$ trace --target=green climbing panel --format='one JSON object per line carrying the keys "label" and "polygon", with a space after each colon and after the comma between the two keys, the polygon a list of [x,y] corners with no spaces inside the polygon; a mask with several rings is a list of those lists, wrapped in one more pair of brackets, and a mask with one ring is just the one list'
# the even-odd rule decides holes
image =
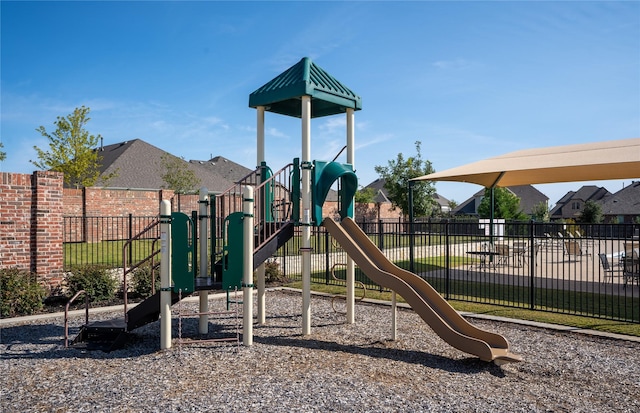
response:
{"label": "green climbing panel", "polygon": [[240,290],[242,288],[243,270],[243,255],[244,233],[243,228],[244,212],[236,212],[229,215],[225,220],[224,225],[226,242],[224,243],[222,265],[222,288],[228,290],[232,290],[236,288]]}
{"label": "green climbing panel", "polygon": [[173,292],[192,293],[195,289],[195,277],[194,273],[195,269],[195,241],[196,237],[195,230],[192,220],[189,216],[181,212],[173,212],[171,215],[171,240],[172,258],[171,262],[173,287]]}

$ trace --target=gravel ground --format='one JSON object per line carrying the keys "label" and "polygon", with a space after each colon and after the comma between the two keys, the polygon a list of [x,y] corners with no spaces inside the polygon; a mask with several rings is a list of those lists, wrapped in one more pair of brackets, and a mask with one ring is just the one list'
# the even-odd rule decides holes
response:
{"label": "gravel ground", "polygon": [[[510,341],[513,351],[523,356],[524,362],[496,366],[456,350],[445,343],[411,310],[400,310],[398,316],[398,341],[390,341],[389,307],[370,304],[357,304],[355,325],[345,324],[343,315],[334,312],[330,299],[313,296],[312,301],[312,335],[301,336],[301,295],[296,293],[272,291],[267,294],[267,324],[254,327],[254,345],[250,347],[221,342],[178,345],[178,319],[174,320],[174,348],[159,351],[159,322],[135,330],[135,337],[126,348],[108,353],[63,348],[63,317],[5,325],[1,331],[0,388],[0,411],[5,412],[199,412],[203,411],[256,412],[410,412],[433,411],[461,412],[640,412],[640,343],[550,330],[507,323],[472,319],[474,325],[503,334]],[[211,317],[209,338],[236,337],[236,315],[218,314]],[[197,318],[184,318],[182,335],[196,338]],[[211,309],[222,310],[225,302],[217,299],[211,301]],[[75,316],[71,323],[74,334],[84,318]],[[120,314],[100,313],[90,319],[107,319]],[[189,301],[182,308],[196,310],[197,301]]]}

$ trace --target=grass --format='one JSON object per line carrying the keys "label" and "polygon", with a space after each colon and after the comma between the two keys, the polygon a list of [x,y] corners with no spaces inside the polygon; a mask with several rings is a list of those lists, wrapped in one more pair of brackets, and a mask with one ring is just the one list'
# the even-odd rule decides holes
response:
{"label": "grass", "polygon": [[[608,320],[580,315],[598,313],[611,318],[637,318],[640,310],[640,298],[631,298],[615,304],[611,298],[601,294],[565,291],[536,289],[536,311],[522,308],[523,303],[529,302],[529,287],[454,280],[450,280],[448,299],[457,310],[485,314],[490,314],[519,319],[559,324],[568,326],[640,336],[640,324]],[[106,241],[98,243],[64,243],[64,264],[66,270],[88,263],[115,267],[122,266],[124,241]],[[424,273],[445,268],[445,262],[443,256],[415,259],[414,268],[415,273]],[[313,286],[314,290],[328,292],[332,294],[344,294],[344,287],[325,284],[325,271],[312,274]],[[131,259],[135,262],[147,257],[152,249],[152,240],[138,240],[131,245]],[[385,300],[390,300],[390,293],[367,288],[367,297]],[[469,258],[452,256],[449,261],[451,267],[473,263]],[[312,238],[317,253],[325,250],[325,244],[321,237]],[[357,268],[355,278],[368,286],[372,282]],[[440,290],[444,279],[426,279]],[[409,260],[401,260],[395,264],[406,269],[410,268]],[[575,315],[556,313],[568,308],[575,309]],[[338,269],[335,275],[344,279],[344,269]],[[494,303],[471,303],[464,300],[472,299]]]}
{"label": "grass", "polygon": [[[64,268],[68,269],[86,264],[119,267],[123,266],[123,247],[126,241],[121,240],[117,241],[105,241],[94,243],[67,243],[63,244]],[[138,240],[133,242],[127,250],[127,254],[131,253],[131,258],[132,262],[137,262],[145,258],[151,254],[153,245],[153,240]],[[159,249],[160,245],[156,241],[155,249]]]}
{"label": "grass", "polygon": [[[607,320],[583,316],[554,313],[542,311],[507,307],[488,304],[471,303],[457,300],[449,300],[450,304],[458,311],[497,316],[516,319],[555,324],[565,326],[640,337],[640,324],[634,323]],[[329,285],[322,283],[312,282],[311,289],[314,291],[337,295],[345,295],[345,286]],[[366,298],[391,301],[391,292],[366,289]],[[299,280],[285,285],[288,287],[301,289],[302,284]],[[355,294],[357,298],[362,294],[360,289],[356,288]],[[398,302],[405,302],[402,297],[397,296]]]}

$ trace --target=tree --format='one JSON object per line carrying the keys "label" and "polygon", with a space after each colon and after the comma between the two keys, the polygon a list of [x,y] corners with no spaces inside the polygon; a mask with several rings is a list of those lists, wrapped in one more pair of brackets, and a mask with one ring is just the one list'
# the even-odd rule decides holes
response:
{"label": "tree", "polygon": [[532,217],[535,221],[540,222],[549,222],[550,219],[549,214],[549,210],[547,202],[542,201],[532,207]]}
{"label": "tree", "polygon": [[200,182],[193,170],[189,169],[188,164],[184,159],[166,153],[161,156],[161,165],[163,169],[162,178],[166,185],[165,189],[172,189],[175,193],[182,194],[197,190]]}
{"label": "tree", "polygon": [[[525,220],[529,217],[520,209],[520,199],[514,194],[506,188],[500,187],[494,187],[494,218],[509,220]],[[485,194],[478,208],[478,213],[481,218],[489,218],[491,213],[491,188],[485,188]]]}
{"label": "tree", "polygon": [[603,216],[602,209],[601,205],[591,200],[585,201],[585,203],[581,213],[578,218],[578,222],[583,223],[599,223],[603,222],[604,217]]}
{"label": "tree", "polygon": [[[0,162],[4,161],[6,158],[6,152],[2,151],[0,151]],[[0,148],[2,148],[4,147],[2,142],[0,142]]]}
{"label": "tree", "polygon": [[[49,140],[49,152],[34,146],[39,160],[30,162],[40,169],[60,172],[64,173],[64,181],[68,186],[83,187],[94,186],[100,175],[100,169],[102,158],[96,148],[101,136],[89,134],[85,127],[90,119],[88,115],[91,109],[84,106],[76,109],[66,117],[58,117],[54,123],[56,130],[52,133],[48,133],[43,125],[35,130]],[[116,174],[113,173],[101,179],[105,182]]]}
{"label": "tree", "polygon": [[374,189],[372,188],[362,188],[356,192],[354,197],[355,199],[355,203],[370,203],[374,202],[374,198],[376,194]]}
{"label": "tree", "polygon": [[[391,202],[394,208],[399,207],[405,216],[409,214],[409,204],[408,200],[409,186],[410,179],[416,178],[434,172],[431,162],[427,160],[423,160],[421,156],[421,141],[415,141],[416,155],[405,159],[402,153],[398,154],[396,160],[390,160],[387,166],[375,166],[375,170],[381,178],[385,180],[384,186],[388,193]],[[433,198],[435,191],[432,183],[428,181],[414,181],[413,185],[413,209],[415,217],[424,216],[430,216],[435,208],[435,202]]]}

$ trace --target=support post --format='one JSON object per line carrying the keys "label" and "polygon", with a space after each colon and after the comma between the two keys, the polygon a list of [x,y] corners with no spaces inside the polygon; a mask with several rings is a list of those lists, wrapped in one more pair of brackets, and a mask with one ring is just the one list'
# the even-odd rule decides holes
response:
{"label": "support post", "polygon": [[250,186],[244,186],[243,191],[243,207],[244,219],[243,224],[244,240],[243,263],[243,280],[242,284],[243,294],[243,344],[250,347],[253,343],[253,255],[254,245],[254,189]]}
{"label": "support post", "polygon": [[[351,324],[355,323],[355,265],[353,259],[347,255],[346,281],[347,279],[346,292],[347,307],[346,322]],[[347,163],[352,165],[354,172],[355,170],[355,134],[354,109],[348,107],[346,111],[347,141]]]}
{"label": "support post", "polygon": [[171,332],[171,296],[172,292],[171,279],[171,206],[169,200],[162,200],[160,214],[161,262],[160,274],[161,278],[161,290],[160,299],[161,320],[160,349],[166,349],[171,348],[172,341]]}
{"label": "support post", "polygon": [[[208,231],[209,227],[208,222],[208,205],[209,201],[208,190],[206,187],[201,187],[199,195],[199,225],[200,257],[200,265],[198,277],[208,277],[208,259],[207,255],[208,251]],[[199,334],[208,334],[208,314],[209,310],[208,297],[209,290],[201,290],[199,293]]]}
{"label": "support post", "polygon": [[394,340],[393,341],[397,340],[397,295],[395,291],[392,291],[391,312],[392,317],[391,320],[391,340]]}
{"label": "support post", "polygon": [[[265,303],[265,296],[266,292],[265,283],[265,274],[266,270],[265,263],[261,263],[256,271],[256,276],[258,281],[257,290],[257,321],[260,326],[266,323]],[[265,106],[258,106],[257,109],[257,161],[256,165],[258,166],[262,165],[262,162],[266,161],[265,156]],[[264,173],[265,168],[261,169],[261,174]],[[264,182],[264,177],[261,177],[261,181]]]}
{"label": "support post", "polygon": [[311,210],[311,172],[310,168],[311,162],[310,137],[311,103],[311,97],[307,95],[301,97],[302,108],[301,112],[302,128],[302,200],[303,215],[301,247],[302,273],[302,334],[307,335],[311,334],[310,284],[311,264],[311,242],[310,244],[311,224],[310,218]]}

